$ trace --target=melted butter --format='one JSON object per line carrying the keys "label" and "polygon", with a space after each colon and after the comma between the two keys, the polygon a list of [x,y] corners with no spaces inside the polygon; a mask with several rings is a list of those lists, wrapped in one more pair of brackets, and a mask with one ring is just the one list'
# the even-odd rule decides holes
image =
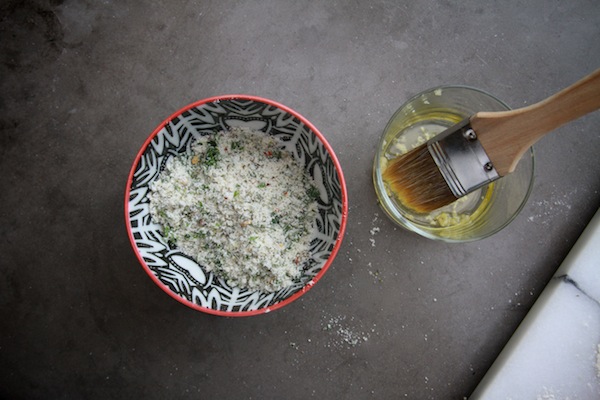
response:
{"label": "melted butter", "polygon": [[[494,183],[477,190],[459,199],[451,204],[429,213],[417,213],[402,204],[399,198],[386,186],[386,192],[396,207],[402,214],[406,218],[412,222],[438,232],[439,236],[457,237],[462,229],[471,225],[484,216],[488,209],[493,195]],[[389,161],[414,149],[451,126],[461,121],[462,117],[453,114],[441,113],[436,115],[430,115],[427,119],[415,122],[405,129],[400,129],[396,135],[391,135],[387,141],[383,154],[379,161],[380,169],[384,171]]]}

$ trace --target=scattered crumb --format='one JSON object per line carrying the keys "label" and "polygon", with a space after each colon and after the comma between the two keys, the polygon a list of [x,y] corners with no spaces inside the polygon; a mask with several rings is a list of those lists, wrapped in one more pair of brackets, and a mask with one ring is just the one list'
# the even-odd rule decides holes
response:
{"label": "scattered crumb", "polygon": [[[370,333],[352,326],[355,322],[354,317],[347,318],[346,316],[338,316],[336,317],[330,317],[324,325],[323,330],[333,333],[331,340],[326,347],[347,348],[355,347],[369,340]],[[370,330],[374,333],[374,328]]]}
{"label": "scattered crumb", "polygon": [[555,394],[553,389],[549,389],[545,387],[543,388],[544,392],[545,393],[539,394],[537,395],[536,400],[553,400],[558,399]]}
{"label": "scattered crumb", "polygon": [[375,223],[378,221],[379,217],[378,213],[376,213],[375,212],[374,217],[371,222],[372,227],[370,230],[370,235],[371,233],[372,238],[369,239],[372,247],[375,247],[375,240],[373,237],[374,236],[378,233],[380,232],[380,228],[377,226],[375,226]]}
{"label": "scattered crumb", "polygon": [[555,195],[551,196],[551,199],[534,202],[535,214],[528,217],[528,222],[538,222],[543,225],[547,225],[551,223],[554,216],[567,214],[572,208],[571,196],[577,193],[576,189],[572,192],[561,196]]}
{"label": "scattered crumb", "polygon": [[[375,278],[376,281],[381,282],[382,282],[382,280],[380,276],[380,272],[379,270],[375,270],[375,271],[369,269],[368,272],[371,277]],[[373,267],[372,266],[371,262],[369,262],[368,265],[369,268]]]}

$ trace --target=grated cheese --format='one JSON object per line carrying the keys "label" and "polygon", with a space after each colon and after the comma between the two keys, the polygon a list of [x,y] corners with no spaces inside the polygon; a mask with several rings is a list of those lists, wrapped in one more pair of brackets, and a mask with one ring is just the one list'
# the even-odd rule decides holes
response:
{"label": "grated cheese", "polygon": [[150,211],[153,219],[163,226],[163,235],[185,253],[204,266],[207,271],[213,271],[224,279],[230,286],[272,292],[290,285],[301,275],[302,264],[308,259],[310,242],[314,235],[313,222],[317,213],[317,199],[320,194],[303,168],[290,153],[282,149],[279,141],[272,137],[249,129],[236,127],[228,131],[202,137],[192,147],[192,154],[183,154],[169,159],[163,172],[150,186]]}

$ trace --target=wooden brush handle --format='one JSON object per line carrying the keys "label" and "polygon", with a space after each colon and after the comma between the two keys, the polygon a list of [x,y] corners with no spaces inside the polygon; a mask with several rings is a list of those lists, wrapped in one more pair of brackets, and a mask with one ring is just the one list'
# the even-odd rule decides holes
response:
{"label": "wooden brush handle", "polygon": [[600,68],[586,77],[548,98],[542,101],[526,107],[509,111],[495,112],[478,112],[470,118],[471,125],[499,175],[503,176],[514,171],[518,162],[527,150],[544,135],[566,123],[574,120],[600,108]]}

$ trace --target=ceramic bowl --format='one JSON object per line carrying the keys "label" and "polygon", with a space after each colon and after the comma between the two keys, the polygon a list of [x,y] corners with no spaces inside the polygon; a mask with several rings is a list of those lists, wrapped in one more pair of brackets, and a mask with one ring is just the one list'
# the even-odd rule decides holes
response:
{"label": "ceramic bowl", "polygon": [[[224,316],[247,316],[265,313],[282,307],[299,298],[321,279],[331,264],[340,248],[346,225],[348,204],[346,187],[341,167],[331,147],[319,130],[304,117],[288,107],[267,99],[248,95],[226,95],[201,100],[182,108],[160,124],[149,136],[139,151],[129,173],[125,196],[125,214],[127,230],[132,247],[143,268],[154,282],[165,292],[182,303],[194,309],[212,314]],[[162,227],[154,221],[149,210],[149,185],[159,177],[170,157],[190,151],[190,144],[199,136],[226,130],[234,126],[246,127],[277,138],[281,143],[282,149],[289,150],[313,179],[321,194],[317,200],[319,212],[313,224],[316,233],[310,247],[311,257],[301,265],[302,275],[291,285],[276,292],[266,293],[230,286],[221,278],[203,267],[202,260],[196,260],[181,251],[162,236]]]}

